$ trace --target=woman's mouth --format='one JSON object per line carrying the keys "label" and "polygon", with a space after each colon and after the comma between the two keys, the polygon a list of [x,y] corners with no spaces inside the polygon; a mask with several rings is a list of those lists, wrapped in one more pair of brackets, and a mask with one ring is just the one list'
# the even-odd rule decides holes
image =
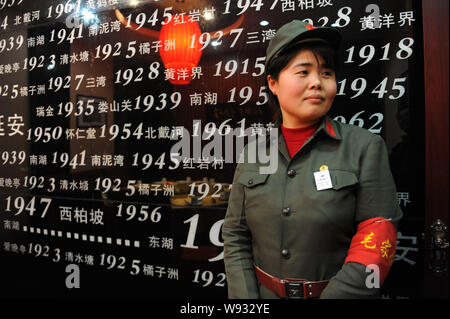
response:
{"label": "woman's mouth", "polygon": [[307,97],[306,96],[305,100],[315,103],[318,103],[323,101],[324,100],[322,96],[320,95],[312,95]]}

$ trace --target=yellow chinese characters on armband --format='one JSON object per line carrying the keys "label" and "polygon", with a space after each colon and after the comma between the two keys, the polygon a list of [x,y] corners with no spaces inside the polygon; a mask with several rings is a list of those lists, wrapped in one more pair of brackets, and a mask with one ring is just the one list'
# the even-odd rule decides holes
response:
{"label": "yellow chinese characters on armband", "polygon": [[392,248],[392,246],[388,239],[386,239],[386,240],[382,242],[380,249],[381,255],[381,257],[386,259],[389,261],[389,265],[393,265],[392,264],[395,258],[395,250],[390,254],[389,254]]}
{"label": "yellow chinese characters on armband", "polygon": [[371,233],[364,237],[364,240],[360,242],[366,247],[364,248],[375,249],[377,244],[372,242],[374,234],[372,231]]}
{"label": "yellow chinese characters on armband", "polygon": [[364,221],[358,224],[357,230],[351,241],[345,263],[352,262],[360,263],[366,266],[373,264],[378,265],[380,270],[380,282],[383,283],[395,258],[397,240],[396,239],[397,234],[394,225],[388,220],[382,217],[376,217]]}

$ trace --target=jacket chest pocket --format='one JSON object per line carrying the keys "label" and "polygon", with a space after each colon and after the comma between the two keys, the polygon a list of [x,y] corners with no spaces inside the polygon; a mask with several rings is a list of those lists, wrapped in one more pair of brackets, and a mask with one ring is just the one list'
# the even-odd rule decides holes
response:
{"label": "jacket chest pocket", "polygon": [[313,183],[309,187],[312,198],[319,199],[319,198],[332,200],[340,193],[352,192],[358,184],[358,179],[356,175],[351,171],[339,170],[334,170],[329,170],[331,181],[332,187],[321,190],[317,190],[317,186],[313,176],[309,180]]}
{"label": "jacket chest pocket", "polygon": [[243,185],[248,188],[254,188],[260,185],[261,185],[265,184],[268,177],[268,174],[261,174],[258,172],[244,172],[238,177],[237,182],[238,183]]}
{"label": "jacket chest pocket", "polygon": [[333,190],[339,190],[347,187],[351,188],[355,187],[358,183],[358,179],[357,177],[353,172],[341,170],[330,170],[330,173],[332,181],[332,186]]}
{"label": "jacket chest pocket", "polygon": [[273,225],[276,221],[277,215],[273,213],[277,211],[273,206],[277,195],[271,185],[272,179],[270,179],[268,174],[261,174],[258,172],[247,171],[242,173],[238,178],[236,182],[243,185],[245,214],[248,225],[252,233],[257,232],[254,234],[261,234],[258,230],[267,228],[267,225]]}
{"label": "jacket chest pocket", "polygon": [[270,192],[270,187],[268,187],[268,180],[269,174],[261,174],[258,172],[243,172],[238,178],[236,182],[244,186],[244,195],[246,204],[246,208],[252,208],[250,207],[259,204],[263,199],[267,200],[267,197]]}
{"label": "jacket chest pocket", "polygon": [[317,190],[317,187],[313,177],[311,179],[313,185],[310,187],[311,199],[316,200],[321,203],[329,203],[333,205],[338,204],[342,199],[354,194],[356,188],[358,184],[358,178],[353,172],[341,170],[330,170],[330,175],[332,187],[325,189],[321,190]]}
{"label": "jacket chest pocket", "polygon": [[311,205],[318,207],[320,212],[326,216],[325,222],[330,221],[342,229],[349,229],[353,223],[356,207],[356,201],[357,187],[359,182],[356,174],[350,171],[340,170],[334,170],[330,169],[330,175],[332,183],[332,188],[324,190],[318,191],[314,189],[312,197]]}

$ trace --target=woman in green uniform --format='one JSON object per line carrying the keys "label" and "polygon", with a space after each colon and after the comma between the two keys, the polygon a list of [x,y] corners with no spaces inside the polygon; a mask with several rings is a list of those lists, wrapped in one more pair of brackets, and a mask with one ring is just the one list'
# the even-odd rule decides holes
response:
{"label": "woman in green uniform", "polygon": [[224,255],[229,298],[369,298],[376,297],[395,257],[396,228],[402,215],[396,200],[396,190],[389,167],[387,150],[382,138],[362,128],[337,122],[327,116],[336,94],[336,80],[337,54],[341,40],[339,33],[333,28],[316,28],[294,19],[279,29],[267,48],[266,61],[267,83],[280,114],[274,129],[278,129],[278,166],[273,174],[261,174],[259,162],[246,161],[250,147],[244,148],[243,159],[236,168],[227,211],[223,227]]}

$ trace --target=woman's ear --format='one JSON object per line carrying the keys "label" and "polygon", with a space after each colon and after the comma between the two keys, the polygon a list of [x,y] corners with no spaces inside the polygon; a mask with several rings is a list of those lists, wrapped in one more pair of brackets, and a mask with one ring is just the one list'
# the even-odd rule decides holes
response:
{"label": "woman's ear", "polygon": [[275,79],[270,75],[267,76],[267,82],[270,90],[275,96],[276,94],[277,80]]}

